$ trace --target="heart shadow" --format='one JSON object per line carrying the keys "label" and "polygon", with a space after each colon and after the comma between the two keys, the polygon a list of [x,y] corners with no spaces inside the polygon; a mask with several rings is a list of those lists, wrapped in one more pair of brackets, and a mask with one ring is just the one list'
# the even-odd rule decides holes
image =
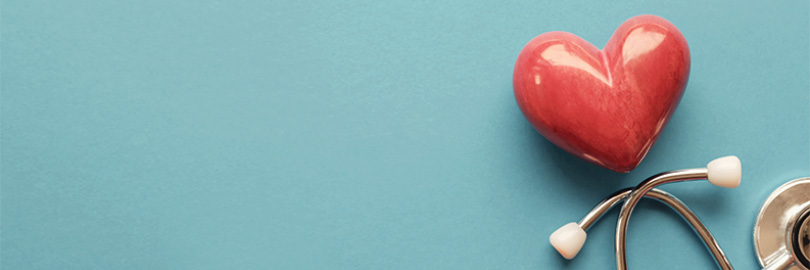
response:
{"label": "heart shadow", "polygon": [[612,194],[614,191],[629,185],[625,183],[625,179],[632,178],[631,174],[621,173],[615,172],[583,160],[569,153],[551,142],[535,131],[528,122],[524,122],[525,132],[530,132],[535,135],[529,137],[532,139],[527,139],[527,147],[534,150],[532,155],[534,160],[549,160],[551,164],[542,166],[542,175],[553,175],[563,179],[552,179],[552,180],[565,182],[565,184],[555,185],[556,188],[562,189],[561,192],[565,192],[572,195],[576,194],[578,198],[593,200],[594,205],[606,196]]}

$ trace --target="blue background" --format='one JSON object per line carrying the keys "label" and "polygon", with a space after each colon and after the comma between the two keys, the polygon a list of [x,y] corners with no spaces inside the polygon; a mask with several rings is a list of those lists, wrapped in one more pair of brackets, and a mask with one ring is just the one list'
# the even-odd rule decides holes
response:
{"label": "blue background", "polygon": [[[757,269],[751,238],[754,219],[761,203],[774,188],[791,179],[810,174],[810,3],[801,0],[781,3],[725,1],[662,3],[592,1],[576,3],[525,1],[126,1],[9,1],[2,3],[1,66],[2,161],[0,260],[3,269],[603,269],[615,266],[612,243],[616,211],[589,231],[589,241],[575,261],[564,261],[548,244],[548,235],[562,224],[578,220],[604,196],[661,171],[702,166],[715,157],[736,153],[744,163],[744,180],[738,189],[728,190],[697,182],[664,186],[696,210],[738,269]],[[522,46],[537,34],[554,30],[570,31],[602,47],[623,20],[645,12],[663,16],[680,28],[692,49],[692,69],[688,88],[672,120],[641,166],[629,174],[617,174],[574,158],[547,142],[525,121],[514,100],[511,83],[513,64]],[[631,268],[701,269],[715,264],[688,226],[666,208],[646,201],[633,217],[628,241]]]}

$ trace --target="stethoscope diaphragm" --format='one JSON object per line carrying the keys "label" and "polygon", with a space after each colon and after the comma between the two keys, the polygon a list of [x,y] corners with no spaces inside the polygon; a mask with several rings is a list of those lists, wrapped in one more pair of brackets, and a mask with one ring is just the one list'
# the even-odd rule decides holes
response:
{"label": "stethoscope diaphragm", "polygon": [[779,269],[802,270],[810,269],[810,178],[799,178],[786,183],[775,190],[767,199],[763,205],[757,217],[754,229],[754,241],[755,249],[759,263],[766,269]]}

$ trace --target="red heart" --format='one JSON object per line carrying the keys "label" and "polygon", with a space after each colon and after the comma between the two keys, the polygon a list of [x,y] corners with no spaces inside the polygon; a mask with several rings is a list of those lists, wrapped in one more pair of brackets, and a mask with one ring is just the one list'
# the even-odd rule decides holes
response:
{"label": "red heart", "polygon": [[581,158],[618,172],[628,172],[638,166],[660,134],[676,108],[687,84],[690,66],[690,56],[688,46],[682,34],[674,25],[662,18],[651,15],[640,15],[627,20],[615,32],[603,50],[572,34],[565,32],[550,32],[535,37],[523,48],[517,60],[513,76],[514,91],[517,102],[523,113],[536,130],[556,145]]}

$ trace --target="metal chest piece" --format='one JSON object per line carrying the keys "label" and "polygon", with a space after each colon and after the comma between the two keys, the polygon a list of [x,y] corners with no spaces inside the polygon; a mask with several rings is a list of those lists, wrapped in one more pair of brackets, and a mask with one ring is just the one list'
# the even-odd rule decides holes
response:
{"label": "metal chest piece", "polygon": [[763,205],[757,217],[754,232],[754,243],[759,263],[767,269],[810,270],[810,178],[799,178],[791,181],[777,188],[768,198]]}

